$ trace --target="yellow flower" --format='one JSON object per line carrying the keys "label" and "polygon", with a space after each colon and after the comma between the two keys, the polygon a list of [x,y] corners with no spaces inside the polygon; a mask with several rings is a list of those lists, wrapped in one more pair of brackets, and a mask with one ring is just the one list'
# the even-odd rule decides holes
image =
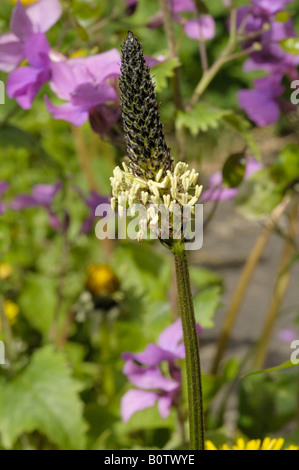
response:
{"label": "yellow flower", "polygon": [[12,275],[13,271],[12,267],[10,264],[6,263],[0,263],[0,280],[4,280],[8,278]]}
{"label": "yellow flower", "polygon": [[119,287],[119,281],[117,277],[111,268],[107,265],[98,265],[94,264],[89,266],[87,270],[86,288],[95,296],[111,294],[115,292]]}
{"label": "yellow flower", "polygon": [[284,442],[283,438],[272,439],[268,437],[261,441],[260,439],[252,440],[245,442],[243,438],[237,439],[236,443],[230,448],[226,443],[218,448],[210,441],[206,441],[206,450],[256,450],[254,451],[261,450],[299,450],[299,446],[292,445],[284,449],[282,449]]}
{"label": "yellow flower", "polygon": [[[40,0],[20,0],[21,2],[24,6],[28,6],[29,5],[37,2],[38,1]],[[14,3],[17,3],[17,0],[11,0],[13,4]]]}
{"label": "yellow flower", "polygon": [[[12,325],[16,322],[17,317],[19,313],[19,307],[13,302],[9,300],[4,300],[4,309],[5,315],[7,319],[9,324]],[[1,320],[0,322],[0,331],[1,329]]]}

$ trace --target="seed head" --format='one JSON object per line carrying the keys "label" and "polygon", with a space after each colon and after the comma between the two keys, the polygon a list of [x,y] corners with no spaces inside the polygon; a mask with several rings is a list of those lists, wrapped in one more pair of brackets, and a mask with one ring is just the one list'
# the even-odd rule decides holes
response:
{"label": "seed head", "polygon": [[161,169],[164,178],[168,170],[173,170],[173,161],[170,155],[170,150],[167,146],[159,113],[159,107],[156,98],[154,86],[150,74],[149,68],[146,63],[143,53],[141,45],[135,36],[129,31],[122,48],[122,61],[120,83],[123,124],[127,148],[127,152],[130,162],[130,168],[135,176],[153,180]]}

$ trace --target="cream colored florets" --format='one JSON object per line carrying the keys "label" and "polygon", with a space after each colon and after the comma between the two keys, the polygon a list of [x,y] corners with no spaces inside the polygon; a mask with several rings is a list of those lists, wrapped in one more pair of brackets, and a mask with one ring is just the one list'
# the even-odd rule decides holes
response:
{"label": "cream colored florets", "polygon": [[121,217],[125,210],[136,204],[142,204],[147,210],[147,220],[141,220],[140,224],[140,232],[137,238],[142,239],[143,234],[147,226],[155,225],[157,215],[153,206],[163,206],[171,212],[174,206],[178,204],[183,207],[186,206],[190,207],[193,214],[194,206],[197,202],[202,192],[202,186],[197,185],[199,174],[193,169],[189,171],[187,163],[179,162],[175,167],[174,171],[167,171],[166,176],[162,179],[163,172],[162,168],[157,174],[155,180],[150,179],[146,180],[140,177],[134,176],[130,168],[123,162],[123,170],[119,167],[114,168],[114,175],[111,179],[112,193],[111,205],[114,211],[117,207]]}

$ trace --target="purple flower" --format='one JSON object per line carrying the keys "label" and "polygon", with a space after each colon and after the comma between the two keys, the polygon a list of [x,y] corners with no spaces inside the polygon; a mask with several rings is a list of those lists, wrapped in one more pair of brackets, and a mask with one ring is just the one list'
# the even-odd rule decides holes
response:
{"label": "purple flower", "polygon": [[[281,75],[288,74],[292,74],[292,70],[299,64],[299,56],[288,54],[281,46],[279,42],[290,37],[297,37],[296,33],[293,27],[293,21],[281,22],[276,20],[276,14],[284,9],[286,5],[291,0],[278,0],[274,1],[260,0],[252,0],[252,6],[241,7],[238,11],[237,23],[238,27],[246,20],[245,33],[249,34],[254,33],[258,33],[251,39],[244,40],[243,48],[248,48],[255,42],[259,42],[262,46],[260,51],[253,52],[245,63],[244,67],[245,71],[248,71],[261,69],[275,74],[280,73]],[[266,24],[268,29],[265,29]]]}
{"label": "purple flower", "polygon": [[[4,193],[8,189],[10,185],[6,182],[4,181],[0,181],[0,198]],[[0,215],[1,215],[5,212],[5,208],[4,204],[0,201]]]}
{"label": "purple flower", "polygon": [[49,111],[55,119],[61,119],[69,122],[76,126],[82,125],[89,119],[89,115],[95,107],[105,103],[117,101],[117,94],[114,86],[108,83],[107,79],[116,78],[120,73],[120,54],[115,48],[110,51],[83,59],[71,59],[66,62],[53,63],[51,68],[52,74],[52,78],[50,84],[52,89],[58,97],[67,102],[59,106],[53,105],[47,97],[45,97],[46,104]]}
{"label": "purple flower", "polygon": [[278,335],[279,340],[286,343],[290,343],[297,339],[298,337],[295,330],[291,329],[283,329],[285,330],[281,330]]}
{"label": "purple flower", "polygon": [[194,19],[187,21],[184,28],[186,35],[193,39],[198,40],[202,39],[207,40],[213,39],[215,36],[215,22],[212,16],[208,15],[202,15]]}
{"label": "purple flower", "polygon": [[135,11],[137,7],[138,3],[138,0],[125,0],[126,4],[127,4],[126,13],[128,16],[132,15]]}
{"label": "purple flower", "polygon": [[238,93],[239,106],[245,111],[251,120],[261,127],[276,123],[279,118],[281,113],[280,102],[280,98],[285,88],[281,85],[282,75],[275,75],[263,78],[254,81],[255,88],[252,90],[243,90]]}
{"label": "purple flower", "polygon": [[184,29],[187,36],[194,40],[198,40],[202,39],[207,40],[213,39],[215,36],[215,21],[211,15],[201,15],[187,21],[178,15],[179,13],[190,12],[197,12],[196,6],[193,0],[170,0],[169,2],[175,18],[178,22],[184,25]]}
{"label": "purple flower", "polygon": [[[223,185],[223,178],[221,172],[217,172],[211,176],[209,188],[203,192],[201,199],[204,201],[221,201],[230,200],[235,198],[238,192],[238,188],[228,188]],[[256,158],[250,157],[247,162],[245,174],[244,179],[248,178],[252,174],[258,171],[263,168],[262,164],[255,159]]]}
{"label": "purple flower", "polygon": [[86,205],[90,210],[90,214],[89,215],[85,220],[81,228],[81,233],[88,234],[92,229],[94,223],[95,217],[95,212],[98,206],[102,204],[109,204],[109,199],[106,197],[98,194],[97,192],[93,191],[90,192],[90,196],[88,198],[84,198],[79,188],[76,188],[77,191],[81,196],[83,200]]}
{"label": "purple flower", "polygon": [[[181,387],[181,374],[180,369],[176,364],[176,359],[185,359],[185,353],[184,344],[182,343],[183,335],[181,320],[179,319],[167,328],[166,328],[159,338],[158,345],[153,343],[148,345],[144,352],[135,354],[131,353],[124,353],[122,356],[126,362],[123,371],[131,383],[139,388],[130,390],[123,396],[121,403],[121,413],[123,421],[126,422],[138,411],[154,406],[157,401],[158,407],[161,417],[165,418],[169,415],[171,407],[175,405],[180,395]],[[168,363],[169,374],[169,378],[165,377],[162,372],[159,366],[164,362]],[[198,327],[198,334],[202,330]]]}
{"label": "purple flower", "polygon": [[7,33],[0,36],[0,70],[9,73],[16,69],[21,62],[27,58],[27,52],[33,47],[35,52],[34,42],[27,43],[31,36],[38,34],[44,33],[50,29],[58,20],[61,15],[61,6],[58,0],[41,0],[29,6],[26,10],[19,0],[13,11],[11,19],[11,33]]}
{"label": "purple flower", "polygon": [[49,214],[49,218],[51,227],[55,230],[59,229],[61,225],[60,221],[57,216],[52,210],[52,204],[54,199],[56,195],[62,188],[62,184],[60,182],[53,185],[49,184],[49,185],[40,184],[33,187],[32,193],[30,195],[26,194],[18,195],[15,201],[10,204],[10,208],[15,211],[21,210],[34,207],[43,207],[47,210]]}
{"label": "purple flower", "polygon": [[10,75],[7,82],[7,94],[12,100],[14,97],[20,106],[25,109],[30,109],[33,101],[36,95],[44,83],[46,83],[50,78],[50,64],[51,62],[49,57],[50,49],[46,36],[42,33],[38,33],[30,36],[27,40],[24,48],[25,48],[30,65],[21,67],[13,71]]}
{"label": "purple flower", "polygon": [[292,2],[294,0],[251,0],[252,3],[255,8],[268,15],[274,15],[281,11],[283,11],[288,3]]}
{"label": "purple flower", "polygon": [[183,12],[196,12],[196,6],[193,0],[169,0],[169,6],[175,14]]}

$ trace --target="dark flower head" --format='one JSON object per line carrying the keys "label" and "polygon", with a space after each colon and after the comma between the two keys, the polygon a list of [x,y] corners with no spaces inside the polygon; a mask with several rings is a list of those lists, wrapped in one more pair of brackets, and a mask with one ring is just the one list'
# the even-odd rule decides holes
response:
{"label": "dark flower head", "polygon": [[146,63],[143,53],[141,45],[135,36],[129,32],[123,45],[122,50],[122,61],[120,83],[123,123],[127,148],[127,153],[130,160],[130,167],[135,176],[145,177],[147,179],[154,179],[161,168],[164,177],[169,169],[173,169],[173,161],[170,155],[170,150],[166,143],[163,131],[163,127],[160,119],[159,110],[154,87],[150,74],[149,68]]}

